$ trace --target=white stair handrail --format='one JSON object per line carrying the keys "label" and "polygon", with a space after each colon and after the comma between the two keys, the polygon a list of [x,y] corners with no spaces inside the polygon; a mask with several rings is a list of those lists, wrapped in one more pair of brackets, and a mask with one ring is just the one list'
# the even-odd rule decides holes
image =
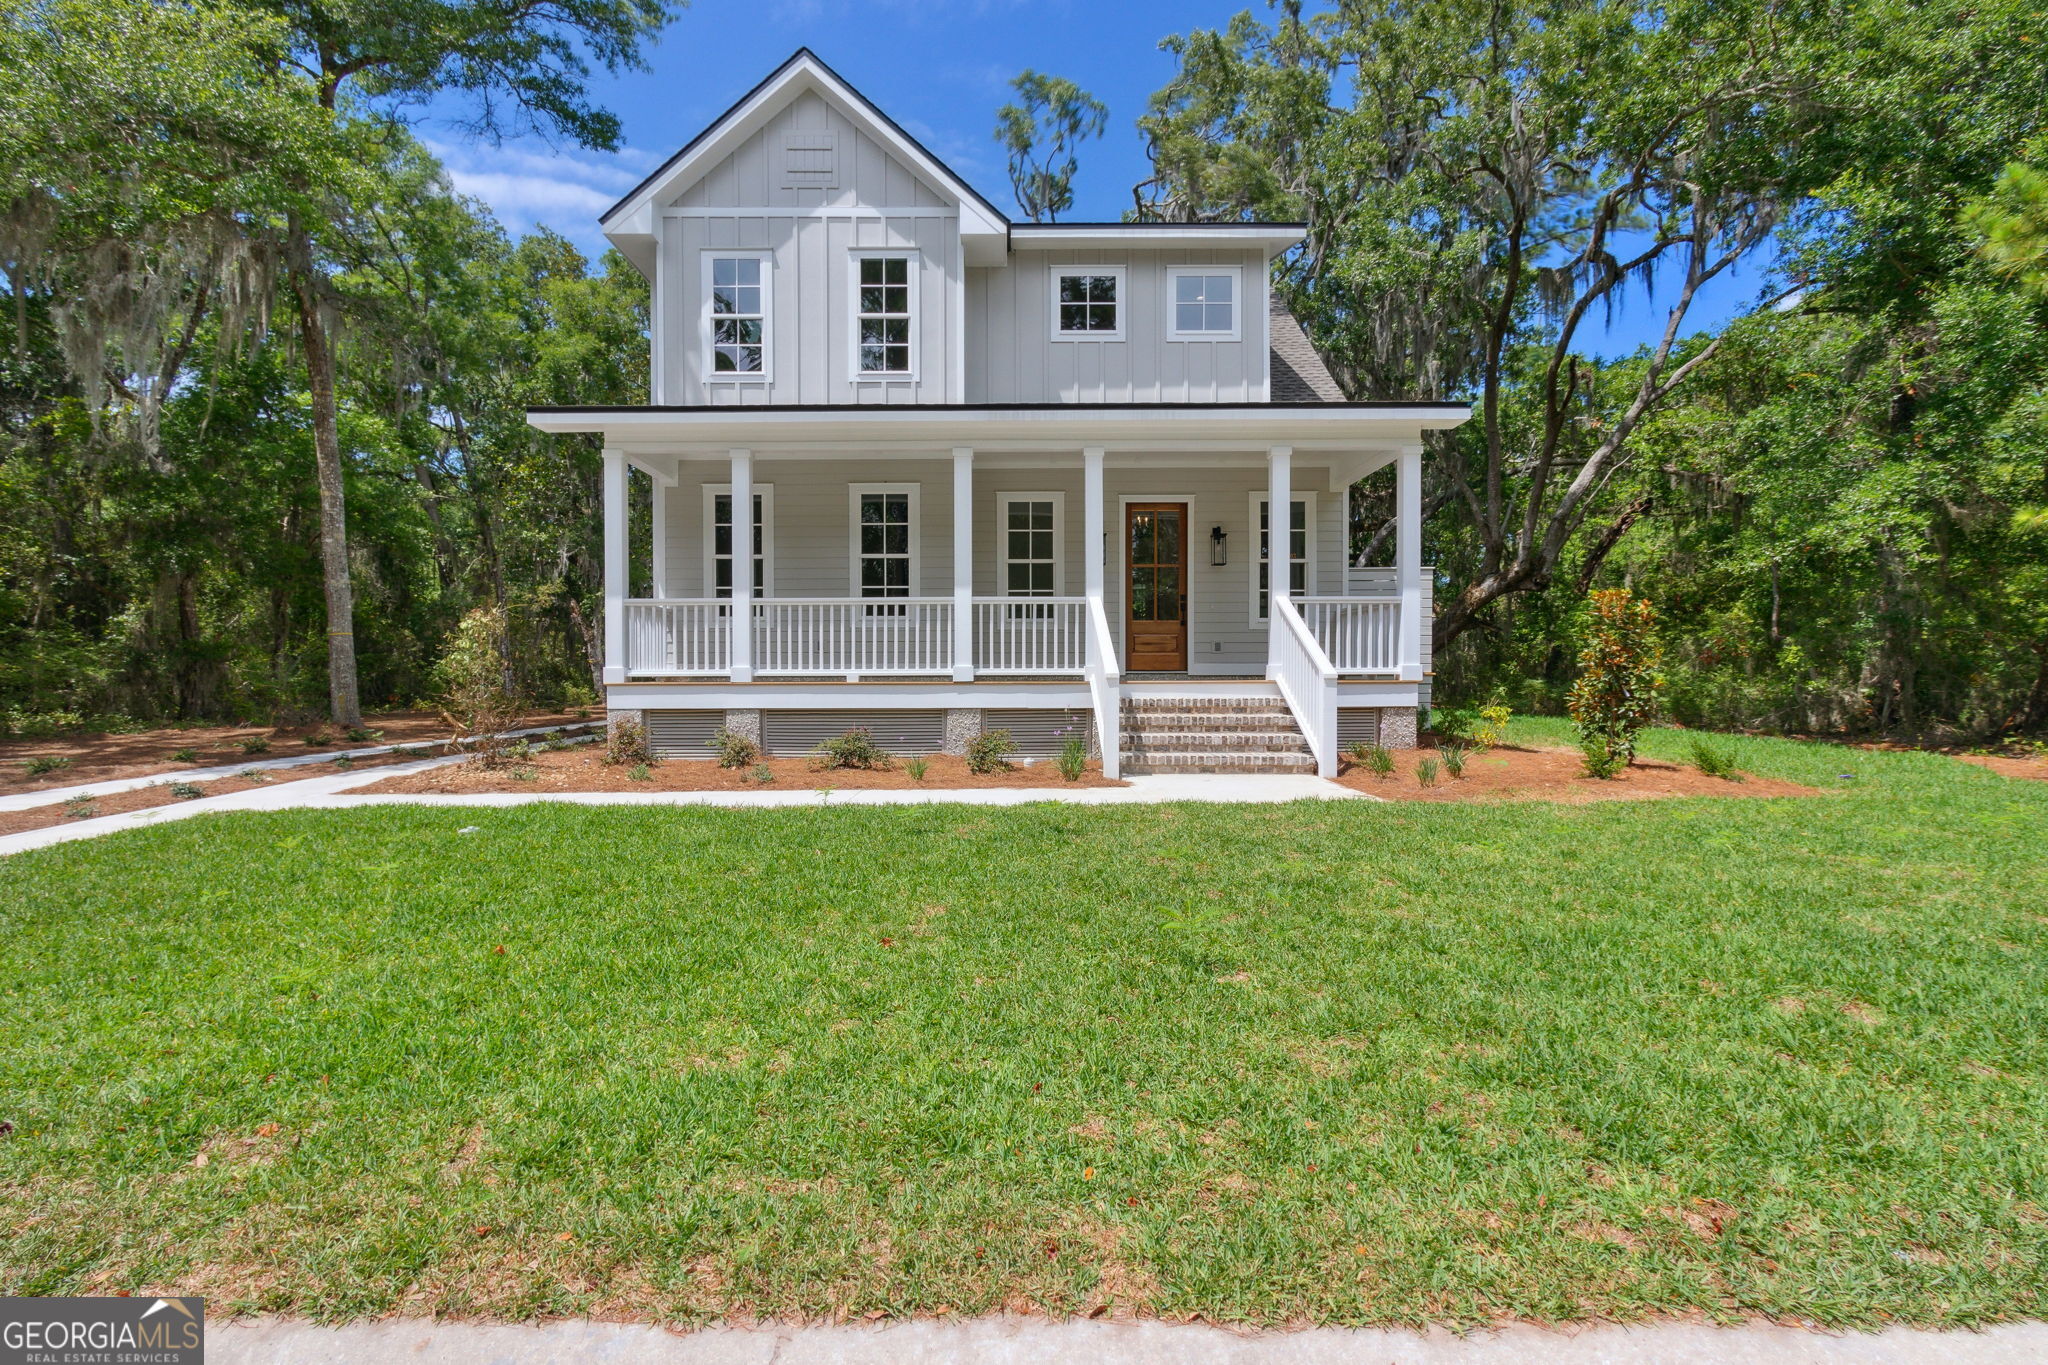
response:
{"label": "white stair handrail", "polygon": [[1337,671],[1287,596],[1276,594],[1271,597],[1270,643],[1271,673],[1311,749],[1320,776],[1333,779],[1338,773],[1337,725]]}
{"label": "white stair handrail", "polygon": [[1097,736],[1104,776],[1113,780],[1120,776],[1121,754],[1120,722],[1121,716],[1120,670],[1103,600],[1099,594],[1088,596],[1089,631],[1087,659],[1087,675],[1095,712]]}

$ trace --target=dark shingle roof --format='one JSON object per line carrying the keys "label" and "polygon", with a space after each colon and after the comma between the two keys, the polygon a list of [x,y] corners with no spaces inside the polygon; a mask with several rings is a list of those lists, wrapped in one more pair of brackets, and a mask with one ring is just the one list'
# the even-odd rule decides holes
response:
{"label": "dark shingle roof", "polygon": [[1342,402],[1346,398],[1322,358],[1276,292],[1270,292],[1270,400],[1277,402]]}

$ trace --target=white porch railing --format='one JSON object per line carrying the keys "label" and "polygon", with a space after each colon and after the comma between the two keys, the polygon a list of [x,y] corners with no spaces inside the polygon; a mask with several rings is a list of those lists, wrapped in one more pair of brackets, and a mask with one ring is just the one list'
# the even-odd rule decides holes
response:
{"label": "white porch railing", "polygon": [[626,607],[626,667],[629,674],[722,675],[729,669],[730,603],[716,600],[660,599],[627,602]]}
{"label": "white porch railing", "polygon": [[973,661],[976,674],[1056,675],[1084,673],[1087,662],[1087,599],[1080,597],[1038,598],[976,598],[973,602]]}
{"label": "white porch railing", "polygon": [[1300,617],[1331,663],[1342,673],[1398,673],[1400,658],[1401,601],[1399,597],[1312,597],[1298,599]]}
{"label": "white porch railing", "polygon": [[1114,637],[1111,633],[1103,601],[1098,595],[1086,598],[1088,619],[1087,674],[1095,715],[1102,770],[1105,777],[1114,779],[1120,776],[1121,745],[1120,728],[1122,701],[1120,674]]}
{"label": "white porch railing", "polygon": [[757,675],[828,675],[947,674],[952,670],[952,598],[788,599],[757,599],[754,608],[754,665]]}
{"label": "white porch railing", "polygon": [[1328,778],[1337,775],[1337,670],[1318,644],[1290,598],[1275,595],[1270,625],[1270,653],[1273,675],[1316,759],[1319,775]]}

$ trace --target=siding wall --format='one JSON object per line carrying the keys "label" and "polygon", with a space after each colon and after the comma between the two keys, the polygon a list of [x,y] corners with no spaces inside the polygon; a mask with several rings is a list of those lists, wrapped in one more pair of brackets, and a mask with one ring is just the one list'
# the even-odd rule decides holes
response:
{"label": "siding wall", "polygon": [[[1262,401],[1268,397],[1265,258],[1260,250],[1012,251],[1008,266],[967,270],[966,329],[966,400],[972,402],[1149,402]],[[1055,266],[1126,266],[1128,294],[1123,341],[1058,341],[1051,337],[1052,276]],[[1240,341],[1169,341],[1166,268],[1181,265],[1239,265],[1245,297],[1239,300]]]}
{"label": "siding wall", "polygon": [[[960,400],[949,384],[956,345],[955,303],[961,272],[957,214],[940,194],[814,93],[805,93],[683,193],[675,206],[688,215],[663,217],[656,292],[662,374],[657,403],[930,403]],[[915,380],[853,381],[851,343],[853,249],[911,248],[919,252],[914,331],[918,356]],[[706,380],[704,253],[719,248],[773,253],[768,341],[770,382]],[[837,185],[828,189],[785,188],[781,183],[782,134],[799,130],[831,131],[836,135]]]}
{"label": "siding wall", "polygon": [[[1249,498],[1267,487],[1264,460],[1238,468],[1174,466],[1164,457],[1157,467],[1105,469],[1106,602],[1113,633],[1123,634],[1123,500],[1189,501],[1190,672],[1234,675],[1263,674],[1267,627],[1251,617],[1257,537]],[[775,488],[773,521],[774,595],[782,598],[853,596],[849,483],[915,483],[920,485],[918,595],[952,595],[952,498],[950,458],[860,462],[756,458],[755,481]],[[977,595],[997,595],[1002,572],[997,500],[1001,494],[1057,492],[1063,495],[1061,593],[1077,597],[1084,592],[1082,470],[1072,467],[1009,469],[979,466],[975,470],[974,588]],[[704,484],[727,484],[731,469],[723,462],[691,461],[681,464],[679,486],[665,491],[667,594],[685,598],[706,596]],[[1341,594],[1344,580],[1344,492],[1329,493],[1327,469],[1297,465],[1294,486],[1315,500],[1311,592]],[[1210,565],[1209,531],[1220,524],[1229,536],[1227,566]]]}

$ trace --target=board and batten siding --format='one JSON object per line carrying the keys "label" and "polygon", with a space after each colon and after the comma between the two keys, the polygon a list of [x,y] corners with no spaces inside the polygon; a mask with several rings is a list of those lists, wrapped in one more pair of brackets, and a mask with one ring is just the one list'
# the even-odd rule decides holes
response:
{"label": "board and batten siding", "polygon": [[[662,373],[657,402],[684,404],[813,403],[928,403],[960,401],[952,385],[958,344],[956,297],[962,273],[957,208],[815,93],[805,93],[685,190],[663,213],[656,296]],[[709,379],[705,343],[705,254],[720,249],[770,253],[767,381]],[[916,251],[915,327],[916,372],[913,378],[853,379],[853,252],[870,248]],[[806,131],[832,134],[836,170],[829,188],[790,187],[783,183],[784,135]]]}
{"label": "board and batten siding", "polygon": [[[966,328],[966,402],[1257,402],[1268,398],[1267,287],[1266,262],[1262,251],[1204,249],[1012,251],[1007,266],[967,269]],[[1054,270],[1063,266],[1123,266],[1127,274],[1123,340],[1054,340],[1051,325]],[[1176,340],[1169,338],[1168,268],[1209,265],[1238,267],[1242,285],[1238,340]]]}
{"label": "board and batten siding", "polygon": [[[1250,497],[1266,490],[1265,462],[1234,468],[1173,466],[1159,465],[1105,470],[1105,606],[1120,647],[1123,630],[1124,501],[1188,501],[1189,667],[1195,673],[1254,677],[1264,672],[1268,632],[1251,617],[1257,538]],[[859,462],[756,458],[755,483],[775,488],[772,539],[774,597],[854,597],[850,484],[919,484],[918,596],[949,597],[952,592],[952,471],[949,457]],[[1061,594],[1078,597],[1084,591],[1083,474],[1077,465],[1023,468],[977,465],[974,480],[974,591],[977,596],[1000,595],[1003,560],[999,498],[1012,493],[1062,494]],[[725,485],[731,473],[724,461],[685,461],[679,467],[679,484],[665,492],[667,593],[680,598],[709,596],[704,564],[704,484]],[[1345,577],[1345,492],[1328,492],[1328,469],[1304,464],[1294,470],[1297,492],[1314,498],[1315,528],[1311,593],[1341,595]],[[1220,524],[1228,536],[1228,565],[1210,564],[1209,530]]]}

